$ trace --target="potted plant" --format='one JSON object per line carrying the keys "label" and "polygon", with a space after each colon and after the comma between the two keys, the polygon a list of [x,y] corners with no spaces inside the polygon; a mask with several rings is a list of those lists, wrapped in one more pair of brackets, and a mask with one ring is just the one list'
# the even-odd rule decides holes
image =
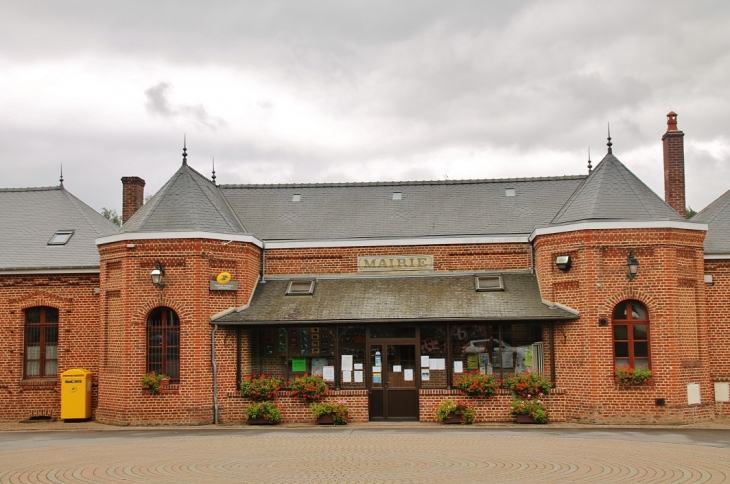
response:
{"label": "potted plant", "polygon": [[447,424],[453,424],[457,423],[466,424],[471,424],[475,422],[476,410],[472,407],[460,401],[453,401],[448,399],[441,402],[437,408],[436,413],[436,417],[438,421]]}
{"label": "potted plant", "polygon": [[282,417],[281,411],[271,401],[262,401],[258,402],[255,402],[246,407],[245,414],[248,425],[276,425],[281,421]]}
{"label": "potted plant", "polygon": [[517,423],[538,423],[540,424],[547,423],[547,410],[542,400],[541,401],[542,394],[538,394],[538,398],[530,398],[523,400],[515,400],[512,402],[509,410],[511,415],[515,416]]}
{"label": "potted plant", "polygon": [[290,386],[292,396],[296,398],[301,402],[310,403],[321,401],[327,394],[328,389],[326,384],[321,376],[311,375],[305,375],[304,376],[295,378]]}
{"label": "potted plant", "polygon": [[281,388],[283,381],[280,377],[274,376],[267,376],[264,374],[257,376],[248,376],[240,383],[240,394],[244,397],[249,398],[255,401],[267,401],[272,400],[276,397],[277,393]]}
{"label": "potted plant", "polygon": [[141,378],[141,383],[143,390],[148,392],[153,395],[158,394],[161,387],[165,381],[169,383],[169,376],[159,373],[153,372],[145,373]]}
{"label": "potted plant", "polygon": [[531,372],[527,371],[516,375],[511,375],[506,378],[503,383],[504,388],[512,391],[518,398],[523,399],[530,398],[539,394],[545,395],[549,395],[551,388],[551,382],[538,372]]}
{"label": "potted plant", "polygon": [[614,373],[614,379],[617,385],[628,386],[632,385],[637,386],[646,385],[650,383],[652,379],[652,373],[649,369],[641,368],[632,368],[628,366],[617,367]]}
{"label": "potted plant", "polygon": [[347,425],[348,409],[343,401],[336,403],[313,403],[310,408],[312,412],[312,416],[316,419],[316,423],[322,425],[330,424],[333,425]]}
{"label": "potted plant", "polygon": [[454,384],[461,391],[468,396],[480,398],[487,398],[496,395],[499,384],[492,375],[484,375],[476,373],[472,374],[463,374],[455,379]]}

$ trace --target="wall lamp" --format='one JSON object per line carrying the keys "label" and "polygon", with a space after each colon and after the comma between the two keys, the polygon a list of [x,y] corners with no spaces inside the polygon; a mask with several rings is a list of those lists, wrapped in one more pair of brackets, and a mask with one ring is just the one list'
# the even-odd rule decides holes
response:
{"label": "wall lamp", "polygon": [[164,281],[165,270],[159,260],[156,260],[154,268],[150,274],[151,279],[153,284],[157,287],[161,289],[165,287]]}
{"label": "wall lamp", "polygon": [[555,263],[558,268],[559,269],[563,271],[567,271],[571,268],[572,262],[571,257],[568,255],[564,255],[562,256],[558,256],[556,259]]}
{"label": "wall lamp", "polygon": [[627,257],[627,276],[629,280],[633,280],[636,276],[638,272],[639,262],[635,257],[633,248],[631,248],[629,253]]}

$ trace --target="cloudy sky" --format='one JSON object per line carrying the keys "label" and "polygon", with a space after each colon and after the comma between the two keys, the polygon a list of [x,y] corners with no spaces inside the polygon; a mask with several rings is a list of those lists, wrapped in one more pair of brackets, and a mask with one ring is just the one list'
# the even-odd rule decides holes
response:
{"label": "cloudy sky", "polygon": [[663,194],[661,136],[666,130],[666,112],[676,111],[685,137],[688,206],[700,210],[730,187],[730,3],[726,1],[484,1],[378,0],[358,1],[131,1],[0,1],[0,187],[48,186],[57,184],[62,163],[66,188],[93,207],[121,208],[121,176],[137,175],[147,180],[147,193],[154,192],[179,168],[184,133],[187,137],[189,164],[209,177],[213,157],[219,183],[270,183],[522,177],[585,174],[589,148],[595,166],[605,153],[606,124],[610,122],[615,155],[659,194]]}

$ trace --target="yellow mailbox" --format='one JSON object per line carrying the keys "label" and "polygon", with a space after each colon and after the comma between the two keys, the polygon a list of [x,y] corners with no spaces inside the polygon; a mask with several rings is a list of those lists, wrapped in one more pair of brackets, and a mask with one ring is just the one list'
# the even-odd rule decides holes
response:
{"label": "yellow mailbox", "polygon": [[86,419],[91,417],[92,381],[92,372],[84,369],[69,369],[61,374],[61,419]]}

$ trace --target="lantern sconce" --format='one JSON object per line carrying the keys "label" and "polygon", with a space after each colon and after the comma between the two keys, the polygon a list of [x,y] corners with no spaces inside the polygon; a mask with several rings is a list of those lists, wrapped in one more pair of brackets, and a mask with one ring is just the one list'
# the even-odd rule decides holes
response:
{"label": "lantern sconce", "polygon": [[572,262],[571,257],[568,255],[557,256],[555,263],[558,268],[559,269],[563,271],[567,271],[571,268]]}
{"label": "lantern sconce", "polygon": [[627,257],[627,276],[630,281],[634,279],[638,273],[639,261],[635,257],[633,248],[631,248],[629,253]]}
{"label": "lantern sconce", "polygon": [[153,285],[161,289],[165,287],[164,281],[165,269],[162,265],[158,259],[155,263],[154,268],[150,274]]}

